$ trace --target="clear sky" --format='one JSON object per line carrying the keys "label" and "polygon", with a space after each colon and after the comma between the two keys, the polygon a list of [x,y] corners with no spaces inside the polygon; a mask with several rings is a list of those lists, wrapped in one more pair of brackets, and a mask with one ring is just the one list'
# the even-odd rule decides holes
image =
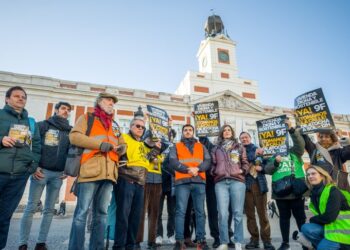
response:
{"label": "clear sky", "polygon": [[261,102],[266,105],[293,107],[295,97],[309,90],[322,87],[332,113],[350,114],[349,104],[350,90],[349,78],[350,68],[350,0],[213,0],[141,1],[128,0],[92,1],[84,0],[28,1],[8,0],[0,2],[0,70],[26,74],[41,75],[69,80],[173,93],[188,70],[198,70],[196,55],[200,42],[204,37],[204,24],[212,9],[221,17],[231,39],[237,42],[237,59],[239,74],[242,78],[257,80],[260,86]]}

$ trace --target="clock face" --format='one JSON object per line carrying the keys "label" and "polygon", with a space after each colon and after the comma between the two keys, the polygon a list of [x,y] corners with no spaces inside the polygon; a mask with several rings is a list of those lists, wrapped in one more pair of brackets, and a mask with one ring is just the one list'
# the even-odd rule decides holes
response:
{"label": "clock face", "polygon": [[218,53],[219,62],[224,63],[229,63],[229,56],[228,51],[225,51],[219,50]]}
{"label": "clock face", "polygon": [[202,60],[202,66],[205,67],[206,67],[207,63],[207,59],[205,56]]}

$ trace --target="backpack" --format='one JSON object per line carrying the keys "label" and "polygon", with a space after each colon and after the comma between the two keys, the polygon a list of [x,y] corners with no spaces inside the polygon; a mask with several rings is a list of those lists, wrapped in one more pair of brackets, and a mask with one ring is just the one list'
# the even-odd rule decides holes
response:
{"label": "backpack", "polygon": [[[85,149],[71,144],[69,147],[66,161],[65,165],[64,174],[73,177],[77,177],[79,173],[80,169],[82,154],[84,150]],[[91,131],[94,120],[94,115],[88,112],[87,117],[87,129],[85,135],[89,136]]]}

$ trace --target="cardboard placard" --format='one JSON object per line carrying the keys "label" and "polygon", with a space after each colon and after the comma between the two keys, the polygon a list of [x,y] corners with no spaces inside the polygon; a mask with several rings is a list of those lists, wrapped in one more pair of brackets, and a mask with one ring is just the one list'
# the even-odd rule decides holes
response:
{"label": "cardboard placard", "polygon": [[218,101],[211,101],[213,102],[198,103],[194,105],[194,118],[195,122],[196,134],[198,136],[217,136],[219,135],[220,125],[220,121],[219,108]]}
{"label": "cardboard placard", "polygon": [[310,91],[297,97],[294,104],[295,108],[295,114],[296,124],[301,127],[303,133],[311,133],[315,132],[318,128],[330,128],[334,129],[335,128],[333,120],[326,101],[323,92],[321,88]]}
{"label": "cardboard placard", "polygon": [[260,145],[264,150],[264,155],[269,156],[273,155],[278,154],[285,157],[288,153],[288,130],[287,126],[285,122],[286,118],[286,115],[282,115],[280,116],[266,119],[262,120],[256,122],[257,126],[258,134]]}
{"label": "cardboard placard", "polygon": [[169,117],[166,111],[160,108],[154,106],[148,105],[147,104],[147,109],[149,117],[149,128],[151,131],[154,138],[162,139],[160,138],[162,138],[168,141],[169,127]]}

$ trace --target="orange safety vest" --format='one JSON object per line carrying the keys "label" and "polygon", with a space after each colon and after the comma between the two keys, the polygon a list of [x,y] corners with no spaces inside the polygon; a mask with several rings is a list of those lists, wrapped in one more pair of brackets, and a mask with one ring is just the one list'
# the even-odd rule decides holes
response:
{"label": "orange safety vest", "polygon": [[[112,124],[107,132],[105,128],[100,120],[96,118],[94,118],[94,120],[89,137],[91,138],[103,140],[103,142],[107,142],[116,146],[118,145],[118,137],[114,135],[112,128]],[[85,163],[85,162],[91,158],[97,153],[102,152],[98,149],[87,149],[85,148],[83,152],[81,160],[81,164]],[[107,154],[112,161],[118,162],[118,155],[117,153],[113,151],[109,151]]]}
{"label": "orange safety vest", "polygon": [[[192,155],[190,151],[183,142],[178,142],[180,143],[176,143],[177,154],[179,162],[184,165],[188,167],[196,167],[200,165],[203,161],[204,157],[204,152],[203,147],[201,143],[197,142],[194,144],[193,153]],[[177,180],[185,178],[192,178],[193,176],[187,173],[183,173],[176,171],[175,172],[175,180]],[[206,176],[205,172],[198,172],[198,175],[204,180],[206,180]]]}

